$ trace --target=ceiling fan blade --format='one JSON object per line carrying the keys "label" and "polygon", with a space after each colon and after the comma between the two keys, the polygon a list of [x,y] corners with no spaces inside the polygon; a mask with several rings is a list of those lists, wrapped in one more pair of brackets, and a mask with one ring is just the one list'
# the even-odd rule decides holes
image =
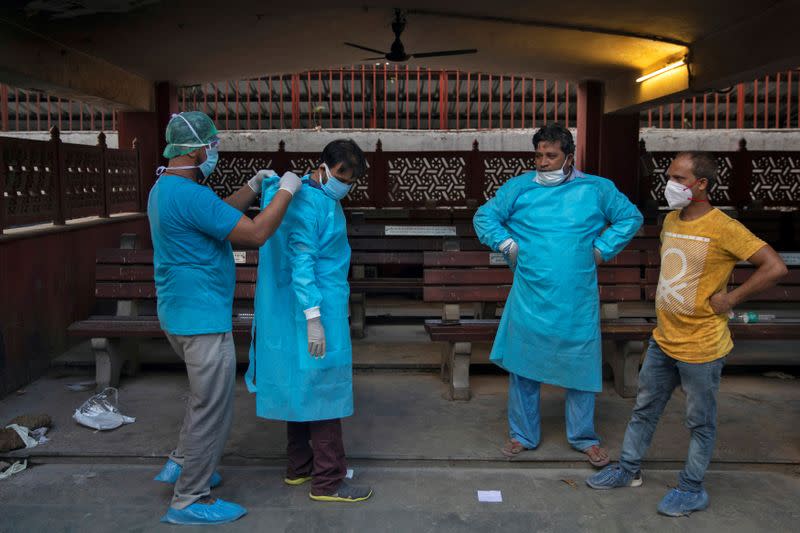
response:
{"label": "ceiling fan blade", "polygon": [[385,56],[378,56],[380,57],[376,57],[362,58],[361,61],[385,61]]}
{"label": "ceiling fan blade", "polygon": [[416,58],[423,58],[434,57],[449,56],[460,55],[473,54],[479,51],[476,49],[464,49],[460,50],[439,51],[431,52],[417,53],[411,54],[411,57]]}
{"label": "ceiling fan blade", "polygon": [[380,54],[383,56],[387,55],[385,54],[387,53],[376,49],[365,47],[357,44],[346,42],[344,42],[345,45],[366,51],[374,53]]}

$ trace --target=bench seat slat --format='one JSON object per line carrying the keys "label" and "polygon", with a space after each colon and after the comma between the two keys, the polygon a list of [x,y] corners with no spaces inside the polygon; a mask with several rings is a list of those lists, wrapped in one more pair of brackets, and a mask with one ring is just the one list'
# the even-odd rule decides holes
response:
{"label": "bench seat slat", "polygon": [[[131,282],[136,281],[152,282],[154,279],[154,269],[152,266],[140,265],[120,265],[98,264],[96,268],[96,281],[100,282],[107,281]],[[257,268],[248,266],[237,266],[236,271],[236,280],[242,282],[249,282],[254,283],[257,278]]]}
{"label": "bench seat slat", "polygon": [[404,292],[421,293],[423,288],[422,278],[376,278],[372,279],[362,279],[350,280],[349,283],[351,290],[359,292]]}
{"label": "bench seat slat", "polygon": [[[67,331],[69,335],[79,337],[99,337],[116,338],[127,337],[148,338],[159,337],[163,335],[158,319],[156,316],[139,317],[92,316],[87,319],[76,322],[69,326]],[[233,317],[233,333],[238,337],[244,336],[249,337],[251,331],[252,317]]]}
{"label": "bench seat slat", "polygon": [[395,253],[391,252],[375,252],[352,252],[351,257],[351,265],[423,265],[423,252],[399,252]]}
{"label": "bench seat slat", "polygon": [[[486,267],[493,266],[490,261],[490,252],[484,249],[483,251],[470,251],[472,250],[454,252],[428,251],[424,253],[423,263],[425,267]],[[636,250],[625,249],[612,260],[603,264],[603,268],[622,266],[637,267],[641,265],[643,260],[643,253],[649,253]]]}
{"label": "bench seat slat", "polygon": [[[97,298],[130,300],[141,299],[156,299],[156,290],[154,282],[96,282],[95,295]],[[237,283],[235,288],[234,297],[238,299],[253,299],[255,294],[255,283],[244,283]]]}
{"label": "bench seat slat", "polygon": [[[732,274],[732,284],[737,285],[744,283],[755,271],[755,267],[736,267]],[[800,268],[790,268],[787,275],[779,280],[779,285],[800,285]],[[645,281],[649,284],[657,284],[659,279],[660,271],[659,267],[648,267],[645,271]]]}
{"label": "bench seat slat", "polygon": [[[800,302],[800,286],[796,285],[782,285],[782,284],[770,288],[754,295],[748,300],[752,302]],[[654,301],[657,289],[657,284],[645,286],[645,296],[648,301]],[[734,290],[737,286],[729,286],[728,291]]]}
{"label": "bench seat slat", "polygon": [[[497,268],[475,269],[425,269],[424,274],[424,281],[426,285],[457,285],[461,284],[476,285],[511,284],[513,280],[513,272],[508,268],[504,266]],[[639,284],[641,280],[639,268],[611,268],[599,267],[598,272],[598,282],[606,283]]]}
{"label": "bench seat slat", "polygon": [[[153,249],[98,249],[96,256],[96,264],[126,265],[153,265]],[[258,265],[258,251],[254,250],[234,251],[235,254],[240,255],[244,253],[245,262],[238,264],[254,265]]]}
{"label": "bench seat slat", "polygon": [[[497,332],[499,320],[463,320],[456,322],[447,322],[440,320],[426,320],[425,328],[433,341],[454,342],[471,342],[492,341]],[[768,322],[752,324],[734,323],[729,325],[734,339],[743,340],[756,340],[773,339],[800,340],[800,321],[788,321],[784,322]],[[610,320],[601,322],[601,333],[604,340],[647,340],[655,327],[655,322],[649,321],[622,321]]]}
{"label": "bench seat slat", "polygon": [[353,251],[407,252],[414,251],[433,251],[442,250],[445,239],[458,239],[461,250],[471,251],[488,250],[477,239],[456,237],[446,238],[418,237],[390,238],[351,238],[349,240],[350,246]]}
{"label": "bench seat slat", "polygon": [[[506,300],[510,291],[510,285],[441,286],[433,286],[429,285],[424,288],[423,295],[425,302],[444,303],[485,302],[501,302]],[[613,302],[636,301],[641,300],[641,289],[639,285],[601,285],[599,289],[601,302]]]}

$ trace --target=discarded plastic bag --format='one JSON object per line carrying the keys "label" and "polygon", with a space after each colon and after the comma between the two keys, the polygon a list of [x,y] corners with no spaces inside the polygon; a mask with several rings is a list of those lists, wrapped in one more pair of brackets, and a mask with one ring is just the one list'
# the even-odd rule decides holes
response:
{"label": "discarded plastic bag", "polygon": [[27,460],[22,460],[13,463],[4,470],[0,468],[0,480],[8,478],[15,474],[21,472],[27,468]]}
{"label": "discarded plastic bag", "polygon": [[38,437],[32,436],[29,428],[15,424],[7,425],[5,429],[10,429],[15,431],[18,435],[22,441],[25,449],[36,447],[39,443]]}
{"label": "discarded plastic bag", "polygon": [[99,430],[109,430],[114,429],[122,425],[135,422],[135,418],[126,416],[121,413],[118,408],[118,389],[111,387],[105,389],[100,393],[95,395],[90,398],[75,411],[73,418],[82,425]]}

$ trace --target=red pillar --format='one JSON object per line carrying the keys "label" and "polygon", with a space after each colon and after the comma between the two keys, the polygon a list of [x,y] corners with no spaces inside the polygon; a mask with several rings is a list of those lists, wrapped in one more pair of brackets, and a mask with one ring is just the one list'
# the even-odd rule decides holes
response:
{"label": "red pillar", "polygon": [[143,201],[142,205],[146,205],[146,200],[150,189],[155,181],[155,171],[158,166],[167,162],[161,157],[166,144],[165,137],[166,126],[172,114],[178,112],[178,105],[177,92],[175,87],[166,82],[161,82],[154,85],[156,112],[119,112],[118,118],[119,148],[132,149],[133,140],[137,139],[140,151],[142,194]]}
{"label": "red pillar", "polygon": [[579,170],[592,174],[600,173],[601,128],[603,116],[603,97],[604,87],[601,81],[585,81],[578,84],[577,107],[577,114],[576,165]]}
{"label": "red pillar", "polygon": [[630,114],[608,114],[603,117],[601,135],[600,166],[600,175],[614,181],[618,189],[625,194],[632,202],[636,203],[639,197],[639,161],[640,157],[639,148],[639,113]]}
{"label": "red pillar", "polygon": [[134,139],[136,139],[140,150],[140,180],[141,186],[140,190],[142,206],[146,208],[146,200],[150,190],[155,181],[155,170],[160,164],[163,148],[160,144],[157,116],[155,112],[119,112],[118,117],[118,131],[119,147],[125,149],[132,149]]}
{"label": "red pillar", "polygon": [[449,112],[448,93],[449,83],[447,73],[441,70],[439,80],[439,117],[440,119],[439,130],[448,130],[448,125]]}
{"label": "red pillar", "polygon": [[[172,114],[179,112],[178,103],[177,88],[168,82],[157,82],[155,88],[155,101],[159,135],[158,137],[159,157],[166,145],[166,128]],[[221,125],[217,125],[218,129]]]}
{"label": "red pillar", "polygon": [[[291,79],[291,93],[292,125],[292,129],[300,129],[300,103],[299,86],[300,82],[299,78],[299,74],[292,74]],[[309,90],[310,92],[310,85]]]}
{"label": "red pillar", "polygon": [[4,84],[0,83],[0,131],[9,131],[9,120],[8,97],[8,86]]}

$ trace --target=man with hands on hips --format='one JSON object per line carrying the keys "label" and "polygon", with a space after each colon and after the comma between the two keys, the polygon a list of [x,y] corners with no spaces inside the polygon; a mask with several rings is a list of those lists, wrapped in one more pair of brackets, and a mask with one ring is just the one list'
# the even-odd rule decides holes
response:
{"label": "man with hands on hips", "polygon": [[[587,479],[586,483],[595,490],[641,486],[643,482],[641,466],[661,415],[675,388],[680,386],[686,395],[686,425],[690,432],[690,443],[685,467],[679,474],[677,487],[669,490],[657,507],[659,513],[670,516],[681,516],[706,509],[709,504],[709,497],[703,485],[704,476],[713,455],[717,423],[717,398],[723,366],[733,346],[727,319],[732,308],[773,285],[788,272],[784,262],[774,249],[753,234],[743,225],[712,206],[709,201],[709,191],[716,178],[717,164],[713,156],[703,152],[684,152],[676,155],[668,169],[665,196],[671,211],[665,218],[661,234],[661,252],[660,273],[656,297],[657,323],[639,375],[639,387],[633,412],[625,433],[619,461]],[[726,288],[736,263],[746,260],[757,268],[745,282],[729,293]]]}

